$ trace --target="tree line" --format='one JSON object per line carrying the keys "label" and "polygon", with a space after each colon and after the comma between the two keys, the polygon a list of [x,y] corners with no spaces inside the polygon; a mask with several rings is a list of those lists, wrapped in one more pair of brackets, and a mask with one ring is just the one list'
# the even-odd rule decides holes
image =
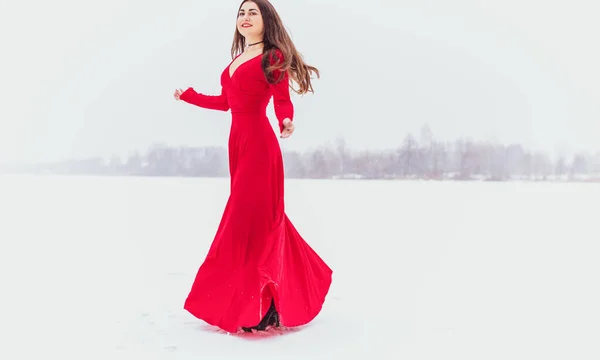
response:
{"label": "tree line", "polygon": [[[339,139],[333,144],[305,151],[283,151],[286,177],[291,178],[337,179],[406,179],[502,181],[515,180],[548,181],[552,180],[569,181],[600,181],[600,150],[594,153],[582,152],[569,156],[559,154],[554,159],[543,151],[529,151],[519,144],[507,145],[489,141],[477,141],[463,138],[452,141],[437,141],[428,126],[423,126],[419,140],[411,134],[407,135],[398,147],[386,150],[353,150],[347,147],[343,139]],[[162,144],[156,144],[149,147],[144,153],[134,152],[125,159],[115,156],[107,160],[100,157],[14,167],[4,170],[9,172],[32,173],[158,176],[228,177],[228,155],[226,147],[175,147]]]}

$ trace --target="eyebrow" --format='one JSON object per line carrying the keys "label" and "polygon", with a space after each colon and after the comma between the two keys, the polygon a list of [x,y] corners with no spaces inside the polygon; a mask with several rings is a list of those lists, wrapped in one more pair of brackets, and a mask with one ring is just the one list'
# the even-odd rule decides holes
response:
{"label": "eyebrow", "polygon": [[[252,9],[248,9],[248,11],[254,11],[252,10],[257,11],[258,11],[258,9],[250,8]],[[244,9],[240,9],[240,11],[246,11]]]}

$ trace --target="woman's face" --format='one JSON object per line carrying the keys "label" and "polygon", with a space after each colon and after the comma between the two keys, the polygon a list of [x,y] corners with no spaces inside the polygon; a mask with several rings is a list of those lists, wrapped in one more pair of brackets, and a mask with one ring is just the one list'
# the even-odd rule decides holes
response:
{"label": "woman's face", "polygon": [[251,1],[246,1],[242,6],[238,14],[237,23],[237,29],[244,37],[249,38],[247,37],[253,38],[262,36],[264,30],[264,26],[262,16],[258,7],[255,3]]}

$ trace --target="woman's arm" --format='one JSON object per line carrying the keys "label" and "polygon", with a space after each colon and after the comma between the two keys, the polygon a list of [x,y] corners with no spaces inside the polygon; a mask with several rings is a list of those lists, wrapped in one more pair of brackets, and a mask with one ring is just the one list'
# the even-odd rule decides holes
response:
{"label": "woman's arm", "polygon": [[[273,101],[275,114],[278,120],[280,130],[282,133],[284,126],[283,122],[286,118],[293,122],[294,112],[294,107],[290,97],[289,78],[288,72],[286,71],[282,80],[276,84],[272,84],[270,85]],[[278,79],[281,74],[280,70],[275,70],[273,73],[273,78]],[[276,54],[279,60],[283,60],[283,54],[278,50],[276,50]],[[272,57],[270,60],[273,65],[276,60]]]}
{"label": "woman's arm", "polygon": [[191,104],[208,109],[224,111],[228,111],[230,107],[227,99],[227,95],[225,90],[223,87],[220,95],[207,95],[196,92],[192,87],[190,87],[184,91],[180,94],[179,99]]}

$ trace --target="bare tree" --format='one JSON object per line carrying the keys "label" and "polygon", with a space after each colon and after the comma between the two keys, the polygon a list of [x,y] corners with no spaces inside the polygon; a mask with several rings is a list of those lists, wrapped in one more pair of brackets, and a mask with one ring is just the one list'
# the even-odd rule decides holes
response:
{"label": "bare tree", "polygon": [[[334,143],[311,150],[301,152],[283,151],[286,176],[298,178],[317,178],[324,179],[354,174],[367,178],[414,178],[472,180],[507,180],[513,178],[541,181],[555,178],[568,179],[572,181],[600,181],[600,150],[595,153],[579,152],[568,158],[563,150],[558,151],[554,162],[544,151],[529,151],[519,144],[504,145],[494,141],[476,142],[469,139],[460,138],[454,141],[436,141],[430,128],[426,124],[421,128],[419,143],[410,133],[406,135],[398,147],[382,151],[370,150],[351,152],[343,138],[336,139]],[[41,164],[27,164],[19,166],[1,166],[2,172],[132,175],[165,176],[229,176],[228,150],[223,147],[172,147],[159,143],[149,147],[144,155],[136,151],[132,153],[123,161],[117,156],[111,157],[109,161],[96,157]]]}
{"label": "bare tree", "polygon": [[403,177],[407,177],[413,174],[416,167],[416,163],[418,159],[418,150],[419,152],[418,144],[412,134],[408,134],[405,138],[401,147],[398,151],[399,162],[399,166]]}

